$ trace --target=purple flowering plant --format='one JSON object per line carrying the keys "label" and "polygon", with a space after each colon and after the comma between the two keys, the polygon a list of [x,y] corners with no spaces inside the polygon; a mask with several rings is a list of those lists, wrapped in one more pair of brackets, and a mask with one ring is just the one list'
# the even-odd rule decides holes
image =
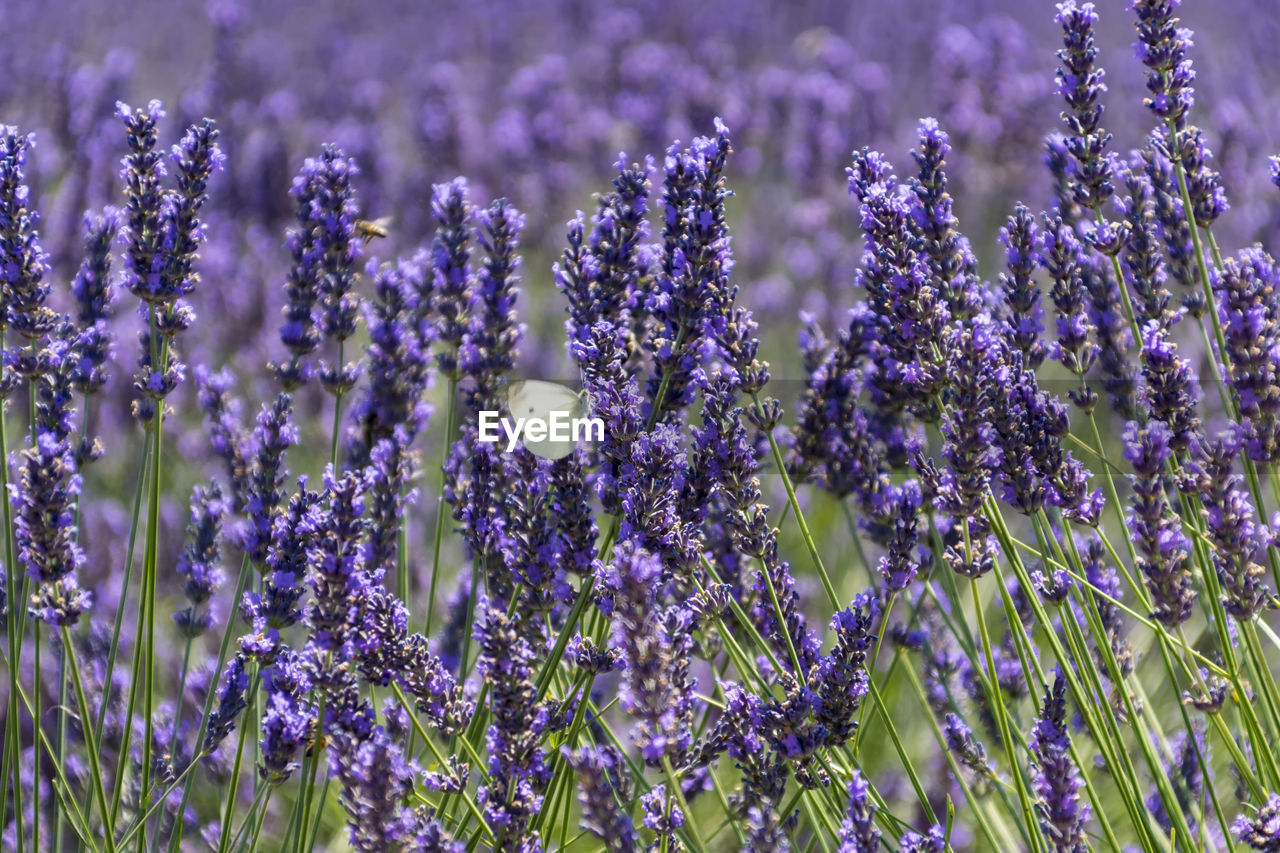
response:
{"label": "purple flowering plant", "polygon": [[[147,0],[89,37],[60,5],[20,1],[0,10],[0,122],[0,178],[0,849],[20,851],[797,851],[1280,851],[1280,266],[1270,254],[1280,222],[1275,31],[1265,3],[1230,0],[1229,26],[1181,0],[970,4],[873,4],[848,21],[830,4],[619,3],[361,11],[336,0],[302,17],[291,0],[210,0],[204,20]],[[604,432],[559,457],[486,440],[482,413],[502,410],[513,383],[534,376],[580,384]],[[144,49],[160,37],[180,63]]]}

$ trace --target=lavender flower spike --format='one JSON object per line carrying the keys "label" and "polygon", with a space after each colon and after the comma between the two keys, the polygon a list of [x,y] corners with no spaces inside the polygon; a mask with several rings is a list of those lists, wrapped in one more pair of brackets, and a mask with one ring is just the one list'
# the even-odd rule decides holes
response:
{"label": "lavender flower spike", "polygon": [[1067,727],[1064,679],[1059,671],[1051,689],[1047,691],[1040,715],[1032,729],[1031,747],[1037,763],[1034,784],[1038,797],[1043,828],[1056,853],[1084,853],[1088,849],[1085,839],[1084,826],[1089,814],[1089,807],[1080,800],[1081,777],[1070,754],[1070,743]]}
{"label": "lavender flower spike", "polygon": [[177,572],[185,578],[184,594],[190,605],[174,613],[174,620],[187,636],[197,636],[207,631],[211,620],[211,612],[201,609],[223,583],[224,575],[221,565],[221,526],[229,507],[216,481],[211,481],[208,487],[196,486],[192,494],[190,519],[187,529],[187,545],[178,561]]}
{"label": "lavender flower spike", "polygon": [[1094,45],[1093,27],[1098,18],[1093,3],[1076,4],[1073,0],[1065,0],[1057,5],[1057,20],[1064,32],[1064,48],[1057,52],[1062,64],[1056,75],[1059,92],[1067,102],[1068,110],[1061,115],[1068,129],[1065,144],[1072,157],[1071,177],[1075,202],[1091,210],[1098,210],[1113,194],[1113,163],[1104,150],[1112,137],[1101,125],[1102,112],[1101,97],[1107,90],[1104,70],[1096,65],[1097,49]]}
{"label": "lavender flower spike", "polygon": [[1265,853],[1277,853],[1280,849],[1280,794],[1270,793],[1265,804],[1252,819],[1244,814],[1238,815],[1232,825],[1232,830],[1241,844],[1247,844],[1251,849]]}
{"label": "lavender flower spike", "polygon": [[1169,428],[1162,421],[1152,421],[1141,427],[1131,421],[1124,431],[1126,459],[1133,465],[1135,473],[1131,478],[1134,487],[1128,523],[1139,556],[1138,567],[1146,579],[1153,601],[1153,618],[1173,628],[1190,617],[1195,596],[1186,562],[1190,551],[1190,543],[1182,532],[1180,520],[1169,505],[1165,464],[1172,452],[1170,445],[1171,435]]}
{"label": "lavender flower spike", "polygon": [[845,817],[840,826],[838,853],[877,853],[881,848],[881,834],[874,824],[875,806],[870,799],[870,785],[859,771],[855,769],[850,780],[848,791],[849,802]]}

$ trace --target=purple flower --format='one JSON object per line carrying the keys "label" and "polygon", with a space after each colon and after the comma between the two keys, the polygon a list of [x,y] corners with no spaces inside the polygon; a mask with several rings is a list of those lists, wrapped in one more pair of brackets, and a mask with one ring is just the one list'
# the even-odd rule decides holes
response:
{"label": "purple flower", "polygon": [[992,410],[998,399],[1003,354],[996,327],[986,315],[981,315],[956,326],[946,338],[948,402],[940,427],[943,440],[942,457],[948,464],[938,475],[934,484],[938,506],[962,522],[978,517],[998,460],[993,448]]}
{"label": "purple flower", "polygon": [[613,181],[614,190],[597,198],[597,209],[588,235],[581,214],[569,224],[568,246],[555,268],[557,286],[569,301],[566,329],[570,342],[589,341],[592,327],[601,320],[617,324],[627,336],[626,350],[635,348],[633,324],[644,312],[640,281],[646,271],[642,245],[649,234],[648,214],[651,185],[649,176],[654,166],[652,157],[646,158],[644,163],[627,166],[625,155],[620,155],[617,165],[618,174]]}
{"label": "purple flower", "polygon": [[858,770],[854,769],[848,786],[848,806],[840,827],[838,853],[877,853],[881,848],[881,835],[874,823],[876,808],[870,797],[870,785]]}
{"label": "purple flower", "polygon": [[251,471],[244,509],[248,516],[242,546],[252,561],[260,567],[264,565],[271,539],[272,528],[285,498],[284,488],[287,477],[285,462],[287,449],[298,442],[298,431],[292,420],[292,397],[282,392],[271,407],[264,405],[257,419],[257,426],[254,433],[258,450]]}
{"label": "purple flower", "polygon": [[441,372],[447,376],[456,376],[458,368],[458,352],[468,328],[468,312],[474,283],[470,261],[470,245],[472,208],[467,198],[468,190],[466,179],[457,178],[450,182],[436,185],[432,189],[431,208],[437,227],[431,251],[433,280],[432,287],[439,315],[439,340],[447,347],[437,355]]}
{"label": "purple flower", "polygon": [[549,722],[550,708],[537,701],[533,681],[534,650],[502,612],[481,601],[475,629],[475,639],[479,646],[477,666],[490,689],[489,713],[491,721],[487,733],[489,782],[481,787],[478,796],[487,822],[505,837],[508,850],[541,850],[541,842],[529,826],[544,802],[542,794],[552,777],[541,743]]}
{"label": "purple flower", "polygon": [[366,480],[354,472],[346,471],[337,477],[330,467],[325,471],[325,497],[308,513],[302,533],[308,545],[309,577],[314,596],[305,614],[313,644],[325,651],[338,651],[351,641],[350,632],[354,616],[352,603],[367,582],[363,571],[365,553],[363,547]]}
{"label": "purple flower", "polygon": [[947,192],[946,159],[951,150],[947,133],[940,128],[936,119],[924,118],[918,125],[919,150],[911,152],[919,169],[917,177],[911,181],[911,188],[918,202],[911,213],[924,240],[930,268],[939,286],[953,320],[962,320],[976,313],[980,308],[982,296],[976,276],[976,261],[965,238],[958,230],[958,222],[953,212],[952,198]]}
{"label": "purple flower", "polygon": [[[410,807],[419,768],[387,734],[379,725],[365,738],[342,731],[334,737],[330,762],[331,772],[341,784],[339,799],[346,810],[350,844],[361,853],[373,853],[405,847],[433,850],[457,849],[445,842],[442,827],[424,811]],[[431,839],[430,845],[423,845],[424,836]]]}
{"label": "purple flower", "polygon": [[[361,249],[356,230],[359,208],[352,182],[360,169],[338,146],[325,145],[318,158],[308,158],[293,183],[291,193],[297,205],[298,228],[290,238],[290,247],[301,278],[296,312],[301,328],[290,326],[295,317],[288,316],[281,338],[299,357],[314,349],[304,312],[315,322],[310,306],[318,301],[318,325],[323,336],[340,344],[354,334],[358,317],[358,299],[353,291]],[[327,388],[348,390],[345,365],[338,364],[322,370],[322,381]]]}
{"label": "purple flower", "polygon": [[[1087,583],[1087,589],[1106,633],[1105,641],[1110,644],[1111,654],[1116,661],[1122,674],[1127,675],[1134,670],[1134,654],[1125,638],[1125,619],[1119,604],[1123,596],[1120,580],[1115,568],[1107,564],[1105,546],[1097,536],[1092,535],[1082,541],[1077,540],[1077,548],[1081,555]],[[1104,671],[1106,667],[1101,648],[1097,652],[1097,660],[1100,671]],[[1101,643],[1104,638],[1095,638],[1095,643]]]}
{"label": "purple flower", "polygon": [[1080,799],[1081,778],[1070,752],[1070,741],[1066,725],[1065,684],[1061,674],[1057,672],[1053,687],[1047,691],[1040,714],[1032,728],[1031,747],[1037,763],[1033,783],[1039,801],[1038,805],[1044,830],[1056,853],[1083,853],[1087,850],[1084,829],[1090,810]]}
{"label": "purple flower", "polygon": [[315,721],[315,711],[304,698],[311,685],[309,676],[303,669],[296,653],[290,651],[277,658],[273,665],[265,696],[265,707],[261,727],[259,775],[270,784],[278,785],[286,781],[298,767],[297,757],[310,738]]}
{"label": "purple flower", "polygon": [[691,744],[695,685],[688,673],[690,646],[690,616],[677,607],[661,608],[656,597],[661,585],[662,562],[628,540],[615,547],[612,564],[603,571],[601,587],[612,596],[613,642],[622,652],[625,665],[619,692],[620,706],[637,720],[631,734],[646,762],[656,767],[665,756],[678,765]]}
{"label": "purple flower", "polygon": [[884,582],[886,592],[904,591],[916,575],[919,564],[916,549],[918,540],[917,525],[922,498],[917,484],[910,482],[895,491],[895,497],[890,498],[886,521],[892,531],[886,544],[887,552],[880,559],[877,568]]}
{"label": "purple flower", "polygon": [[[703,427],[695,434],[693,478],[715,492],[725,507],[725,520],[734,549],[744,557],[755,558],[760,568],[748,578],[756,597],[750,612],[764,637],[768,639],[779,659],[792,667],[791,648],[795,649],[801,669],[793,675],[801,679],[817,659],[818,641],[806,625],[790,568],[778,555],[776,532],[769,524],[761,501],[755,449],[750,444],[740,409],[733,406],[733,387],[725,378],[716,376],[704,385]],[[688,548],[689,533],[678,526],[666,530],[669,547]],[[666,444],[674,442],[671,432],[654,431]],[[663,533],[663,524],[653,524],[656,533]],[[778,599],[779,608],[773,608],[772,596]],[[663,483],[663,476],[655,477],[655,485]]]}
{"label": "purple flower", "polygon": [[583,747],[575,752],[562,746],[562,753],[567,763],[578,775],[580,782],[578,798],[582,806],[581,826],[592,833],[604,846],[608,853],[634,853],[639,840],[631,819],[616,803],[631,801],[631,789],[628,769],[622,756],[616,748],[606,745],[597,747]]}
{"label": "purple flower", "polygon": [[812,694],[814,719],[825,732],[825,744],[833,748],[848,741],[853,735],[857,726],[856,717],[868,690],[867,655],[875,643],[874,627],[881,614],[877,601],[871,592],[865,592],[858,595],[849,607],[835,613],[830,626],[835,633],[835,641],[831,652],[821,658],[808,675],[808,691]]}
{"label": "purple flower", "polygon": [[1230,367],[1226,377],[1240,412],[1246,453],[1256,462],[1269,464],[1280,460],[1280,397],[1275,393],[1280,384],[1280,300],[1275,287],[1280,280],[1273,259],[1259,248],[1253,248],[1225,261],[1221,268],[1210,274],[1226,346],[1222,356]]}
{"label": "purple flower", "polygon": [[82,483],[70,442],[73,429],[71,409],[73,375],[78,361],[70,325],[65,323],[38,353],[39,372],[34,378],[36,407],[31,445],[20,453],[22,464],[17,482],[9,483],[9,496],[14,512],[14,541],[18,559],[35,585],[30,603],[32,612],[43,621],[62,626],[74,624],[91,602],[90,593],[80,588],[76,574],[86,560],[78,541],[76,506]]}
{"label": "purple flower", "polygon": [[912,831],[905,833],[899,841],[899,850],[903,853],[943,853],[947,846],[947,841],[941,826],[933,825],[923,834]]}
{"label": "purple flower", "polygon": [[1229,435],[1221,439],[1197,441],[1192,458],[1187,486],[1200,495],[1208,536],[1214,547],[1212,558],[1223,593],[1222,600],[1226,611],[1239,621],[1248,621],[1259,612],[1270,595],[1263,579],[1267,571],[1256,561],[1263,556],[1263,536],[1256,523],[1253,503],[1234,467],[1241,448],[1235,437]]}
{"label": "purple flower", "polygon": [[640,803],[644,814],[643,821],[645,827],[661,837],[674,835],[684,824],[686,819],[683,812],[667,794],[665,785],[658,784],[640,797]]}
{"label": "purple flower", "polygon": [[1059,216],[1045,216],[1037,253],[1039,263],[1049,274],[1053,282],[1050,293],[1057,315],[1056,327],[1057,338],[1049,347],[1049,355],[1078,377],[1079,387],[1068,392],[1072,401],[1085,412],[1092,412],[1097,402],[1097,396],[1087,385],[1084,378],[1096,361],[1099,347],[1092,339],[1095,328],[1086,310],[1086,297],[1081,266],[1081,248],[1073,229]]}
{"label": "purple flower", "polygon": [[1135,468],[1131,479],[1135,493],[1131,497],[1128,524],[1138,555],[1138,567],[1144,576],[1153,599],[1153,618],[1169,627],[1174,627],[1190,617],[1195,596],[1190,574],[1185,565],[1192,546],[1182,531],[1180,520],[1169,504],[1165,466],[1172,453],[1170,443],[1173,435],[1162,421],[1152,421],[1141,427],[1131,421],[1124,431],[1125,457]]}
{"label": "purple flower", "polygon": [[948,712],[944,719],[944,732],[948,748],[959,762],[981,776],[993,774],[992,769],[988,762],[987,753],[981,742],[975,738],[971,729],[956,713]]}
{"label": "purple flower", "polygon": [[1133,45],[1137,59],[1149,68],[1147,87],[1151,94],[1143,102],[1157,117],[1181,129],[1185,123],[1184,116],[1193,104],[1193,83],[1196,75],[1186,54],[1191,45],[1191,30],[1178,28],[1174,11],[1181,0],[1131,0],[1128,8],[1136,14],[1135,26],[1139,40]]}
{"label": "purple flower", "polygon": [[513,367],[519,342],[523,334],[523,325],[517,322],[515,308],[518,291],[520,260],[518,250],[525,219],[506,199],[500,199],[474,216],[476,242],[486,251],[486,257],[477,275],[470,297],[467,328],[458,348],[458,367],[462,374],[472,378],[473,383],[464,391],[470,410],[497,409],[499,404],[497,387],[500,377]]}
{"label": "purple flower", "polygon": [[859,200],[861,223],[866,242],[858,278],[876,318],[872,402],[890,412],[909,410],[931,419],[936,416],[933,399],[943,384],[942,369],[939,359],[943,331],[949,319],[948,309],[932,278],[927,261],[919,251],[910,208],[887,162],[878,153],[864,149],[855,153],[854,164],[848,170],[850,192]]}
{"label": "purple flower", "polygon": [[[87,396],[99,392],[107,382],[106,363],[111,357],[111,337],[108,326],[113,314],[114,295],[111,278],[111,250],[121,227],[121,211],[107,206],[100,215],[86,214],[83,227],[84,237],[84,257],[72,285],[77,307],[76,323],[83,329],[76,378],[76,389]],[[87,449],[78,454],[78,460],[82,466],[90,458]]]}
{"label": "purple flower", "polygon": [[[1164,770],[1178,806],[1187,811],[1185,804],[1201,801],[1204,794],[1204,764],[1207,760],[1207,746],[1202,728],[1194,723],[1191,733],[1181,731],[1171,738],[1172,759],[1165,764]],[[1146,806],[1156,821],[1165,832],[1171,834],[1176,831],[1157,786],[1147,798]],[[1193,816],[1187,813],[1186,820],[1191,833],[1199,835],[1199,828]]]}
{"label": "purple flower", "polygon": [[692,537],[697,532],[680,517],[679,497],[685,485],[686,455],[681,449],[681,430],[673,425],[659,425],[650,432],[640,433],[630,447],[630,461],[623,487],[621,504],[622,516],[618,536],[621,541],[629,541],[660,559],[664,565],[663,581],[685,577],[697,558]]}
{"label": "purple flower", "polygon": [[725,712],[708,739],[712,752],[725,751],[742,774],[741,802],[745,808],[757,810],[753,828],[770,834],[780,831],[782,819],[778,812],[786,788],[787,776],[785,759],[775,750],[767,748],[769,734],[766,727],[764,701],[735,683],[725,685]]}
{"label": "purple flower", "polygon": [[1144,172],[1150,183],[1152,191],[1152,208],[1157,224],[1157,231],[1165,248],[1165,266],[1170,277],[1182,286],[1181,302],[1193,317],[1202,317],[1206,307],[1205,297],[1196,279],[1194,246],[1189,220],[1183,207],[1174,167],[1168,156],[1167,131],[1163,128],[1157,128],[1141,151]]}
{"label": "purple flower", "polygon": [[1075,198],[1072,156],[1067,143],[1067,137],[1058,132],[1053,132],[1047,136],[1044,145],[1044,164],[1051,174],[1053,182],[1051,209],[1052,215],[1060,217],[1072,227],[1081,221],[1084,211]]}
{"label": "purple flower", "polygon": [[1058,3],[1056,19],[1063,29],[1065,46],[1057,52],[1062,65],[1056,75],[1058,91],[1067,103],[1068,111],[1061,114],[1069,132],[1063,142],[1072,159],[1071,176],[1075,202],[1092,211],[1100,209],[1113,193],[1114,162],[1106,155],[1106,147],[1112,135],[1101,127],[1102,106],[1101,97],[1107,90],[1104,70],[1096,65],[1097,49],[1094,45],[1093,28],[1098,19],[1093,2],[1078,6],[1073,0]]}
{"label": "purple flower", "polygon": [[642,429],[642,399],[637,380],[628,373],[626,366],[628,355],[623,348],[624,339],[619,329],[608,321],[600,321],[591,328],[587,340],[571,342],[572,354],[584,374],[585,388],[592,401],[593,416],[601,418],[605,426],[604,440],[596,445],[599,468],[595,478],[595,489],[606,513],[616,514],[620,512],[620,482],[630,461],[630,446]]}
{"label": "purple flower", "polygon": [[174,613],[174,620],[188,636],[198,636],[209,628],[211,614],[201,609],[223,583],[224,573],[221,564],[221,528],[228,506],[216,481],[211,481],[208,487],[196,486],[192,493],[191,508],[186,534],[187,542],[176,569],[184,578],[184,594],[190,605]]}
{"label": "purple flower", "polygon": [[237,381],[234,375],[225,368],[217,373],[210,373],[207,368],[201,366],[196,369],[199,405],[205,414],[212,452],[224,462],[230,483],[233,509],[239,513],[247,507],[252,486],[251,469],[248,453],[251,438],[240,422],[240,401],[229,394]]}
{"label": "purple flower", "polygon": [[1156,232],[1156,222],[1152,214],[1152,190],[1149,180],[1141,173],[1131,168],[1125,179],[1129,195],[1121,204],[1126,226],[1126,244],[1121,256],[1127,286],[1134,296],[1134,310],[1140,324],[1155,323],[1166,330],[1176,319],[1176,313],[1169,308],[1171,296],[1165,285],[1166,277],[1161,249]]}
{"label": "purple flower", "polygon": [[814,480],[819,486],[840,498],[851,497],[859,503],[864,515],[878,514],[891,485],[885,449],[877,440],[861,398],[871,351],[870,331],[876,321],[865,303],[849,312],[847,326],[841,329],[834,344],[828,343],[814,317],[802,313],[802,345],[808,377],[797,410],[792,453],[788,465],[792,478],[798,481]]}
{"label": "purple flower", "polygon": [[431,654],[425,637],[419,633],[410,633],[408,629],[408,610],[399,599],[379,587],[366,583],[357,595],[353,610],[351,643],[360,672],[370,684],[381,687],[395,681],[415,700],[414,709],[433,727],[447,735],[456,734],[467,724],[474,710],[474,705],[463,698],[463,687],[452,676],[438,657]]}
{"label": "purple flower", "polygon": [[1089,295],[1089,318],[1096,329],[1099,350],[1098,363],[1104,376],[1104,386],[1112,407],[1121,418],[1130,419],[1138,418],[1137,386],[1134,366],[1127,354],[1132,343],[1132,334],[1122,306],[1119,289],[1111,271],[1111,265],[1104,260],[1092,257],[1085,260],[1080,269],[1081,278]]}
{"label": "purple flower", "polygon": [[161,156],[156,150],[156,126],[164,114],[158,101],[152,101],[145,110],[133,110],[123,103],[117,104],[117,114],[125,126],[130,152],[123,162],[129,242],[125,257],[125,281],[131,292],[141,300],[140,312],[147,316],[147,327],[139,333],[140,355],[133,385],[139,393],[134,414],[145,423],[150,422],[161,403],[183,379],[186,367],[177,359],[173,344],[178,334],[191,326],[195,314],[182,298],[192,292],[199,278],[193,266],[206,233],[199,213],[208,199],[208,179],[225,161],[217,143],[218,131],[210,118],[192,126],[169,154],[177,188],[165,190],[160,183],[165,170]]}
{"label": "purple flower", "polygon": [[[550,491],[550,463],[535,456],[523,447],[514,452],[503,456],[505,482],[521,484],[519,488],[510,490],[503,498],[502,505],[506,519],[501,550],[503,571],[521,584],[522,605],[539,612],[550,610],[558,600],[573,600],[561,570],[562,562],[560,548],[562,540],[553,526],[547,523],[552,497]],[[491,584],[490,595],[505,597],[510,581],[496,587]]]}
{"label": "purple flower", "polygon": [[1179,358],[1177,346],[1157,321],[1149,321],[1143,329],[1142,357],[1143,397],[1151,417],[1165,423],[1170,429],[1170,447],[1177,452],[1183,452],[1200,430],[1200,421],[1196,411],[1198,399],[1196,386],[1189,360]]}
{"label": "purple flower", "polygon": [[1039,236],[1032,214],[1025,205],[1019,204],[1000,232],[1000,242],[1004,246],[1008,273],[1001,273],[1000,280],[1005,302],[1004,324],[1006,337],[1016,349],[1022,353],[1025,365],[1032,370],[1037,370],[1045,357],[1045,346],[1040,340],[1043,330],[1040,292],[1033,279],[1037,261],[1036,246]]}
{"label": "purple flower", "polygon": [[732,148],[727,128],[717,118],[715,138],[696,137],[684,151],[675,143],[667,151],[664,163],[665,177],[661,203],[664,221],[661,262],[655,281],[645,297],[644,308],[655,328],[643,344],[653,357],[655,368],[646,387],[647,404],[643,412],[650,422],[661,422],[680,410],[690,399],[692,373],[704,339],[720,331],[733,295],[728,277],[733,266],[724,202],[732,194],[726,187],[723,171]]}
{"label": "purple flower", "polygon": [[36,354],[39,340],[53,330],[58,321],[58,315],[44,303],[51,286],[42,280],[49,269],[46,253],[41,249],[37,227],[38,214],[33,210],[25,175],[27,153],[35,144],[34,135],[20,135],[16,127],[0,126],[0,296],[4,304],[4,326],[16,330],[26,341],[26,347],[15,347],[12,353],[6,355],[18,374],[30,377],[37,371]]}
{"label": "purple flower", "polygon": [[548,509],[558,535],[558,550],[566,570],[584,578],[591,574],[598,531],[590,503],[588,475],[575,454],[553,462],[550,469],[550,504]]}
{"label": "purple flower", "polygon": [[249,678],[245,668],[245,659],[241,654],[237,654],[227,663],[217,691],[216,702],[209,716],[202,749],[206,753],[211,753],[233,729],[237,719],[246,706],[245,694],[249,686]]}
{"label": "purple flower", "polygon": [[404,453],[426,423],[431,408],[422,400],[430,383],[428,348],[431,340],[423,338],[417,322],[419,294],[424,273],[417,263],[409,262],[379,266],[371,262],[365,273],[372,282],[376,299],[368,307],[365,318],[370,337],[367,354],[369,386],[351,412],[352,427],[348,432],[348,465],[354,469],[369,465],[371,451],[380,441],[396,439],[398,429],[404,433],[396,442]]}
{"label": "purple flower", "polygon": [[318,349],[322,335],[341,341],[355,332],[356,302],[351,290],[361,249],[355,229],[359,211],[350,179],[359,171],[337,146],[325,145],[319,158],[307,158],[289,190],[296,206],[296,225],[287,233],[286,244],[292,262],[285,284],[287,298],[280,335],[291,356],[290,362],[276,367],[277,375],[287,392],[308,380],[314,368],[306,358]]}
{"label": "purple flower", "polygon": [[1245,814],[1238,815],[1232,825],[1232,831],[1240,842],[1247,845],[1252,849],[1266,853],[1275,853],[1280,850],[1280,794],[1272,793],[1268,795],[1267,802],[1251,817]]}

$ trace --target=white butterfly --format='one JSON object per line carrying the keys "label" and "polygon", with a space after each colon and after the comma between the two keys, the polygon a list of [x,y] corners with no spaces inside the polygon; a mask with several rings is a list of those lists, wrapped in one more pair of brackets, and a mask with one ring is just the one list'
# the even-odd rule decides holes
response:
{"label": "white butterfly", "polygon": [[[557,383],[537,380],[516,381],[508,387],[507,402],[512,417],[518,420],[539,419],[549,424],[553,412],[568,413],[569,422],[588,417],[592,408],[590,397],[586,390],[578,392]],[[576,443],[571,440],[553,440],[548,436],[540,440],[530,440],[527,436],[521,439],[524,447],[536,456],[554,460],[564,458],[573,452]]]}

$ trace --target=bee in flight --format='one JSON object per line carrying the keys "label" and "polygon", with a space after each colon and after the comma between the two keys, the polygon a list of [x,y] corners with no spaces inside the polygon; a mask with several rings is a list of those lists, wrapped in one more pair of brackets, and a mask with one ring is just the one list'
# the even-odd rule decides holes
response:
{"label": "bee in flight", "polygon": [[389,234],[389,229],[393,219],[389,216],[371,220],[358,219],[354,224],[354,229],[366,244],[376,238],[387,238]]}

